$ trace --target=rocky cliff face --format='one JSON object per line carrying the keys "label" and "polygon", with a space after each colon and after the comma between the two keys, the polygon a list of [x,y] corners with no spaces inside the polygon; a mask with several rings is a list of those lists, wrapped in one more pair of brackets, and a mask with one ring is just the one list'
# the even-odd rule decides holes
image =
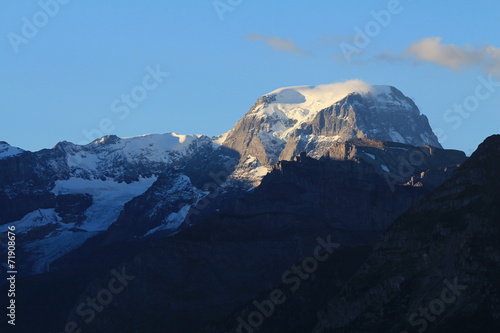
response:
{"label": "rocky cliff face", "polygon": [[429,146],[417,147],[405,144],[368,139],[349,139],[342,142],[337,142],[329,146],[328,150],[315,150],[313,157],[318,158],[317,153],[322,151],[324,156],[332,159],[341,160],[346,160],[361,161],[372,166],[377,173],[382,174],[391,188],[398,183],[414,186],[431,185],[436,187],[446,180],[454,169],[466,159],[466,155],[463,152],[455,150],[445,150]]}

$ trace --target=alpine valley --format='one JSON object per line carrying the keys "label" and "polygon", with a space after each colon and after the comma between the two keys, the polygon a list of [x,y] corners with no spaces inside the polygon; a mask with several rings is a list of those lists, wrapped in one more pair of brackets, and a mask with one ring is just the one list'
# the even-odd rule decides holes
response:
{"label": "alpine valley", "polygon": [[[7,251],[7,227],[15,227],[17,267],[16,298],[19,332],[116,332],[233,333],[274,332],[500,332],[500,210],[498,175],[500,168],[500,135],[489,136],[469,158],[461,151],[444,149],[416,104],[396,88],[353,80],[341,83],[280,88],[261,97],[230,131],[215,137],[169,133],[126,138],[108,135],[83,146],[61,141],[51,149],[29,152],[0,141],[0,229],[2,253]],[[1,280],[0,293],[8,293],[6,279]],[[9,267],[2,261],[1,274],[6,275]]]}

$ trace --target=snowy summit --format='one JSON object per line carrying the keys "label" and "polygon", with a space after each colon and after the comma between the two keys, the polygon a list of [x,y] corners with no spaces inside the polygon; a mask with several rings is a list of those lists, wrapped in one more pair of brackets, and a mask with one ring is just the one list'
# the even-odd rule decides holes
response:
{"label": "snowy summit", "polygon": [[[439,141],[432,131],[426,116],[422,114],[413,101],[396,88],[388,85],[372,85],[360,80],[351,80],[346,82],[312,86],[299,86],[279,88],[259,98],[256,103],[231,131],[221,136],[219,140],[225,145],[241,153],[242,157],[255,156],[260,164],[269,166],[282,159],[287,159],[302,151],[315,151],[319,157],[328,146],[337,141],[353,138],[363,138],[421,146],[428,145],[441,148]],[[324,147],[318,152],[318,146]]]}
{"label": "snowy summit", "polygon": [[286,140],[292,132],[302,124],[311,120],[318,114],[318,112],[331,106],[351,94],[358,94],[362,96],[371,97],[375,99],[377,103],[378,111],[385,110],[389,110],[388,106],[398,106],[403,110],[411,111],[413,107],[406,99],[408,98],[403,95],[396,96],[393,91],[393,87],[385,85],[372,85],[360,80],[351,80],[341,83],[336,83],[313,86],[300,86],[279,88],[263,96],[262,99],[264,103],[253,110],[253,114],[274,117],[284,120],[291,120],[295,122],[295,126],[276,126],[273,130],[275,136]]}

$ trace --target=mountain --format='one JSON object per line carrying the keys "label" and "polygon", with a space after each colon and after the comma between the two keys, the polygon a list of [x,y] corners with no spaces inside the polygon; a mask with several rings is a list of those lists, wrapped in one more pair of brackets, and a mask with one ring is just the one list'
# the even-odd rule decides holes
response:
{"label": "mountain", "polygon": [[[28,279],[19,285],[31,307],[41,308],[37,300],[47,302],[46,294],[54,289],[54,285],[63,285],[66,292],[58,297],[51,296],[50,313],[38,310],[39,318],[50,318],[48,329],[63,327],[66,321],[74,321],[87,331],[120,332],[138,324],[142,331],[155,332],[167,327],[179,332],[194,332],[202,328],[204,321],[222,318],[263,291],[279,282],[284,272],[295,263],[312,254],[318,245],[318,237],[327,242],[340,244],[349,258],[334,260],[349,265],[340,281],[347,279],[347,272],[354,273],[368,254],[367,250],[393,220],[440,184],[439,178],[422,176],[422,181],[414,184],[404,179],[391,187],[386,178],[388,172],[372,161],[379,161],[397,170],[398,164],[390,161],[398,152],[402,158],[416,151],[429,151],[429,162],[414,166],[418,176],[430,165],[441,163],[440,171],[446,179],[465,158],[464,153],[362,139],[357,139],[349,143],[357,153],[353,158],[335,159],[326,155],[318,160],[302,155],[291,161],[280,161],[258,186],[244,195],[227,199],[199,222],[189,227],[181,228],[177,233],[155,238],[123,238],[123,234],[142,236],[149,207],[157,207],[156,189],[167,189],[171,175],[162,174],[151,188],[128,203],[118,219],[110,228],[88,241],[80,248],[54,261],[51,265],[50,280],[44,273]],[[86,324],[76,307],[87,298],[103,289],[113,276],[112,267],[122,267],[136,279],[127,292],[119,295],[119,301],[98,316],[96,320]],[[346,146],[330,150],[331,155],[339,156]],[[29,314],[34,310],[23,308]],[[18,295],[20,302],[26,298]]]}
{"label": "mountain", "polygon": [[[334,143],[352,138],[363,138],[402,143],[418,146],[426,145],[442,148],[431,129],[426,116],[421,114],[414,102],[394,87],[373,85],[357,80],[352,80],[347,82],[315,86],[304,86],[280,88],[259,98],[256,103],[242,119],[236,123],[235,127],[217,140],[224,145],[239,152],[242,157],[240,165],[243,169],[250,163],[254,163],[258,167],[270,167],[280,160],[287,160],[303,151],[314,157],[319,157]],[[248,156],[254,158],[249,161]]]}
{"label": "mountain", "polygon": [[[427,121],[412,101],[394,87],[369,85],[358,80],[344,83],[312,87],[283,88],[261,97],[232,130],[218,137],[169,133],[129,138],[107,136],[83,146],[65,142],[38,152],[14,151],[0,160],[0,235],[8,225],[16,226],[19,257],[19,287],[20,312],[33,314],[33,321],[23,324],[22,331],[59,330],[69,319],[89,331],[121,332],[132,328],[152,332],[168,327],[174,330],[192,332],[202,329],[207,321],[221,320],[269,288],[277,285],[288,267],[315,253],[319,241],[341,244],[342,252],[353,259],[336,257],[331,261],[346,266],[346,274],[335,276],[336,286],[331,292],[338,290],[360,266],[374,243],[395,219],[450,178],[466,157],[464,152],[442,149]],[[89,322],[83,318],[78,306],[93,294],[100,293],[117,273],[117,269],[128,271],[138,279],[117,298],[121,300]],[[303,294],[313,296],[313,284]],[[329,274],[327,269],[322,281],[326,285]]]}
{"label": "mountain", "polygon": [[[446,178],[438,169],[459,163],[462,157],[456,155],[450,159],[428,164],[436,157],[432,153],[440,146],[427,121],[412,101],[395,88],[387,86],[374,86],[355,80],[329,85],[282,88],[261,97],[245,116],[225,135],[212,139],[199,135],[181,135],[170,133],[129,138],[107,136],[83,146],[61,141],[54,148],[32,153],[12,147],[5,143],[0,144],[0,231],[9,223],[17,227],[25,251],[24,270],[27,274],[49,271],[52,261],[78,248],[88,240],[112,228],[100,242],[111,242],[174,233],[180,228],[197,223],[216,210],[228,199],[239,196],[258,184],[279,160],[290,160],[303,151],[315,158],[329,154],[343,145],[352,145],[354,138],[391,141],[396,143],[381,149],[396,152],[370,162],[371,151],[377,150],[368,143],[359,150],[368,152],[357,157],[352,152],[339,158],[355,160],[361,158],[372,163],[376,163],[391,184],[413,181],[417,184],[420,180],[417,173],[435,174],[440,182]],[[403,151],[425,145],[421,152],[433,157],[423,159],[425,163],[409,171],[404,171],[397,150]],[[412,174],[419,180],[410,180]]]}
{"label": "mountain", "polygon": [[[159,186],[164,181],[165,173],[175,174],[167,185],[168,190],[159,194],[174,192],[187,204],[196,202],[206,194],[202,188],[192,184],[191,179],[182,173],[184,167],[188,174],[194,155],[198,159],[211,159],[211,153],[218,152],[215,164],[221,165],[232,159],[224,154],[226,148],[215,145],[209,138],[195,135],[180,135],[172,133],[121,139],[115,136],[107,136],[83,146],[61,141],[52,149],[47,149],[36,152],[22,152],[0,160],[0,232],[5,232],[7,223],[15,226],[18,234],[18,243],[22,244],[23,258],[22,264],[24,275],[49,271],[51,262],[82,245],[85,241],[107,230],[118,218],[126,203],[145,192],[155,184]],[[169,216],[179,210],[173,197],[163,198],[165,205],[171,204],[171,210],[144,225],[143,235],[153,228],[176,229],[182,221],[171,224]],[[215,162],[205,161],[205,166],[212,166]],[[204,174],[199,170],[198,178]]]}

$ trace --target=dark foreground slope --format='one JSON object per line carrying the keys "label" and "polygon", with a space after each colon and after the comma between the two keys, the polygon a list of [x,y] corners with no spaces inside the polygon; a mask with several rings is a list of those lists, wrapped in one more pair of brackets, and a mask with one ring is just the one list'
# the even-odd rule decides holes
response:
{"label": "dark foreground slope", "polygon": [[457,171],[453,177],[398,219],[387,231],[364,266],[337,297],[332,298],[324,314],[325,323],[317,325],[315,332],[483,332],[500,332],[500,195],[500,135],[495,135],[485,140],[476,151]]}
{"label": "dark foreground slope", "polygon": [[304,281],[298,290],[290,292],[290,287],[283,283],[274,287],[285,292],[286,301],[269,310],[270,290],[235,310],[231,315],[221,320],[208,323],[200,332],[207,333],[231,332],[264,333],[393,332],[397,333],[424,332],[500,332],[500,247],[498,242],[500,225],[500,178],[497,173],[500,167],[500,136],[494,136],[487,139],[470,158],[460,167],[452,178],[405,213],[390,226],[369,257],[354,276],[345,274],[358,265],[355,258],[363,260],[359,255],[363,248],[350,248],[339,250],[328,260],[320,264],[317,270]]}

